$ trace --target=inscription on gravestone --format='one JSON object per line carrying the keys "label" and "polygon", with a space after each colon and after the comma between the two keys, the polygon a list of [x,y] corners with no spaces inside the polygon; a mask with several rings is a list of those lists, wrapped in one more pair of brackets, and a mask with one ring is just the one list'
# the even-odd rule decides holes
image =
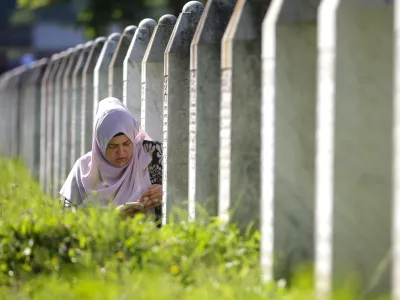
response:
{"label": "inscription on gravestone", "polygon": [[191,1],[184,6],[182,12],[179,17],[165,52],[166,57],[165,59],[164,72],[166,83],[166,91],[164,113],[164,126],[166,127],[164,131],[164,153],[168,160],[168,169],[164,170],[163,185],[166,185],[163,200],[166,205],[165,213],[170,217],[171,211],[173,207],[182,208],[187,205],[188,193],[189,127],[188,129],[189,121],[190,67],[190,45],[203,10],[202,4],[196,1]]}
{"label": "inscription on gravestone", "polygon": [[163,140],[163,102],[164,66],[164,53],[172,32],[176,23],[176,17],[172,15],[163,15],[160,19],[156,28],[151,38],[142,62],[142,71],[141,78],[142,82],[141,99],[141,126],[154,140],[161,141]]}
{"label": "inscription on gravestone", "polygon": [[[217,154],[219,150],[219,131],[214,129],[219,128],[221,77],[221,41],[232,14],[236,0],[209,0],[206,5],[191,44],[190,66],[191,74],[190,101],[190,107],[189,158],[189,208],[191,220],[196,216],[196,207],[205,212],[207,216],[218,216],[218,194],[219,158]],[[202,217],[203,213],[196,217]]]}

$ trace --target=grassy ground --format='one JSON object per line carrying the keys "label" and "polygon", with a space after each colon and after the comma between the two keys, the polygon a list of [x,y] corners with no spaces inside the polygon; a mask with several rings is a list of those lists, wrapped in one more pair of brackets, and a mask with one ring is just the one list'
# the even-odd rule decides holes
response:
{"label": "grassy ground", "polygon": [[[132,220],[123,220],[118,217],[114,209],[104,210],[93,208],[71,212],[62,211],[58,201],[45,196],[20,163],[0,160],[0,299],[89,299],[268,299],[301,299],[308,300],[313,298],[311,277],[308,272],[300,272],[289,289],[278,284],[265,285],[260,282],[259,263],[259,233],[241,236],[235,227],[224,228],[215,220],[194,223],[180,222],[159,229],[149,220],[139,217]],[[346,293],[339,293],[338,300],[354,299]]]}

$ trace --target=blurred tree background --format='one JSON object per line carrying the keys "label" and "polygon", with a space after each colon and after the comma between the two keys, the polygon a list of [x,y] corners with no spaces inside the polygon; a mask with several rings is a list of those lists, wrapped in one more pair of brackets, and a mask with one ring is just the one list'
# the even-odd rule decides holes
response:
{"label": "blurred tree background", "polygon": [[[86,37],[89,39],[99,36],[105,35],[107,31],[107,27],[112,24],[118,24],[124,27],[130,25],[138,25],[143,18],[151,18],[157,21],[163,14],[172,14],[177,17],[188,0],[18,0],[18,9],[12,18],[15,20],[25,20],[25,22],[34,22],[34,15],[30,12],[62,3],[69,2],[77,12],[78,18],[76,26],[81,26],[85,28]],[[197,0],[205,5],[206,0]]]}

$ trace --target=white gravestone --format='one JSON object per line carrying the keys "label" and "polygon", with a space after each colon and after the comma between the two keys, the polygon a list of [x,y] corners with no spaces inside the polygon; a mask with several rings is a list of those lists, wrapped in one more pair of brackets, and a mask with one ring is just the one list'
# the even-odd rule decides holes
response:
{"label": "white gravestone", "polygon": [[41,114],[40,116],[41,109],[40,105],[41,93],[40,85],[46,68],[48,60],[46,57],[32,63],[28,71],[28,76],[26,80],[26,85],[23,91],[23,101],[21,104],[21,116],[20,120],[23,120],[21,135],[21,152],[20,154],[24,162],[35,179],[39,179],[40,145],[40,128]]}
{"label": "white gravestone", "polygon": [[170,216],[174,207],[187,210],[188,206],[183,206],[188,200],[188,168],[189,112],[189,94],[190,72],[190,46],[199,21],[203,11],[203,6],[200,2],[194,1],[190,1],[183,7],[182,12],[179,17],[165,52],[164,77],[164,88],[163,129],[164,133],[163,144],[163,223],[165,224]]}
{"label": "white gravestone", "polygon": [[54,90],[55,88],[54,107],[54,145],[53,178],[53,188],[54,192],[59,192],[60,186],[62,179],[61,171],[62,157],[61,149],[62,141],[62,116],[64,111],[63,90],[63,80],[68,64],[69,59],[73,52],[73,47],[64,52],[60,65],[59,69],[56,75]]}
{"label": "white gravestone", "polygon": [[206,211],[209,216],[218,216],[218,170],[219,132],[215,128],[219,128],[221,61],[221,41],[235,6],[236,0],[213,0],[207,2],[192,42],[191,47],[190,80],[190,121],[189,144],[189,215],[192,220],[196,214],[196,204]]}
{"label": "white gravestone", "polygon": [[163,137],[163,94],[164,72],[164,53],[169,40],[176,23],[176,17],[172,15],[164,15],[160,19],[156,28],[151,38],[142,62],[142,74],[141,79],[142,83],[141,98],[141,127],[155,140],[162,141]]}
{"label": "white gravestone", "polygon": [[19,145],[20,125],[19,119],[20,109],[20,87],[21,83],[22,75],[26,70],[26,66],[21,66],[12,70],[12,75],[8,83],[9,92],[8,94],[9,100],[11,104],[9,130],[8,129],[9,136],[8,143],[10,146],[10,151],[9,153],[10,157],[18,157],[20,149]]}
{"label": "white gravestone", "polygon": [[71,124],[72,122],[71,131],[71,138],[72,142],[71,153],[71,166],[73,166],[75,162],[81,155],[81,142],[82,112],[82,98],[83,92],[82,88],[83,74],[84,68],[88,58],[90,52],[93,46],[93,42],[90,41],[85,44],[83,49],[79,57],[72,75],[72,105]]}
{"label": "white gravestone", "polygon": [[8,132],[7,127],[8,116],[10,115],[9,111],[8,90],[8,83],[11,76],[11,71],[2,74],[0,78],[0,91],[1,89],[0,98],[0,104],[2,108],[0,111],[0,128],[4,128],[0,132],[0,155],[5,157],[7,154],[8,144],[6,144],[7,136]]}
{"label": "white gravestone", "polygon": [[59,54],[55,54],[51,56],[51,57],[45,71],[42,79],[40,88],[41,92],[40,107],[40,157],[39,180],[41,189],[44,191],[46,190],[46,176],[47,164],[50,162],[47,158],[46,146],[47,144],[47,104],[48,103],[47,99],[47,95],[49,95],[47,87],[48,87],[48,83],[50,79],[50,75],[55,65],[56,60]]}
{"label": "white gravestone", "polygon": [[111,61],[108,74],[109,75],[108,86],[108,95],[116,98],[122,101],[123,97],[123,63],[135,33],[138,27],[132,25],[125,28],[125,29],[120,39]]}
{"label": "white gravestone", "polygon": [[76,46],[70,56],[68,62],[62,81],[62,93],[63,97],[62,99],[63,103],[62,118],[61,122],[62,130],[61,155],[62,158],[61,169],[60,188],[70,172],[72,166],[71,161],[71,149],[73,146],[73,141],[71,140],[72,114],[72,82],[73,72],[83,48],[83,44],[79,44],[81,45]]}
{"label": "white gravestone", "polygon": [[93,124],[97,109],[97,103],[103,99],[108,97],[108,78],[109,67],[113,56],[116,50],[118,43],[120,39],[121,35],[120,33],[112,33],[107,39],[102,49],[102,51],[97,61],[94,72],[93,91],[93,97],[92,126],[92,131],[94,127]]}
{"label": "white gravestone", "polygon": [[80,154],[81,156],[90,151],[92,146],[93,117],[94,91],[93,85],[94,81],[94,70],[98,59],[100,55],[104,45],[106,41],[106,37],[100,37],[95,40],[90,52],[82,74],[82,103],[81,118],[82,122],[81,127],[81,147]]}
{"label": "white gravestone", "polygon": [[141,67],[143,58],[153,32],[157,24],[153,19],[145,19],[140,22],[130,45],[123,63],[123,102],[132,113],[136,119],[140,122],[141,104]]}
{"label": "white gravestone", "polygon": [[382,293],[390,293],[390,289],[399,284],[391,279],[392,260],[393,188],[393,117],[394,33],[393,4],[383,0],[356,1],[352,0],[331,1],[323,0],[319,8],[318,23],[318,81],[317,114],[316,205],[316,271],[315,275],[317,296],[321,298],[334,291],[335,287],[350,284],[350,280],[356,278],[362,293],[359,297],[372,297]]}
{"label": "white gravestone", "polygon": [[268,9],[269,1],[261,0],[238,0],[234,12],[223,37],[222,46],[222,62],[220,128],[220,139],[219,214],[222,220],[238,223],[239,228],[243,229],[252,224],[257,228],[259,227],[260,211],[260,167],[261,159],[260,150],[261,125],[260,121],[261,117],[261,32],[262,22]]}
{"label": "white gravestone", "polygon": [[54,195],[53,192],[54,166],[54,140],[55,110],[56,88],[56,76],[58,73],[61,65],[62,57],[66,55],[66,52],[62,52],[55,61],[55,64],[51,71],[49,75],[49,79],[47,83],[47,94],[46,117],[47,121],[46,126],[46,161],[47,159],[46,168],[46,179],[45,192],[50,195]]}
{"label": "white gravestone", "polygon": [[262,264],[264,279],[267,280],[284,278],[290,281],[292,275],[302,263],[313,263],[314,259],[315,167],[316,79],[317,49],[316,22],[319,0],[273,0],[263,23],[262,68],[262,128],[261,175],[262,189],[261,200]]}

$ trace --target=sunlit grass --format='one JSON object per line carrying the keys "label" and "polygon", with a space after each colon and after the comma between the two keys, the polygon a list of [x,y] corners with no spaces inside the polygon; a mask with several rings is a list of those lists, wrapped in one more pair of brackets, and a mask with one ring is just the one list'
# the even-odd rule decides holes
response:
{"label": "sunlit grass", "polygon": [[[108,299],[313,299],[312,267],[300,270],[294,275],[290,288],[286,287],[283,281],[266,284],[261,283],[259,266],[260,233],[251,231],[244,235],[234,226],[222,226],[216,218],[194,222],[176,221],[158,230],[155,223],[143,216],[125,220],[119,217],[115,209],[86,208],[75,211],[64,211],[58,201],[42,194],[38,185],[20,162],[0,160],[0,299]],[[337,299],[356,299],[345,289],[337,292]]]}

